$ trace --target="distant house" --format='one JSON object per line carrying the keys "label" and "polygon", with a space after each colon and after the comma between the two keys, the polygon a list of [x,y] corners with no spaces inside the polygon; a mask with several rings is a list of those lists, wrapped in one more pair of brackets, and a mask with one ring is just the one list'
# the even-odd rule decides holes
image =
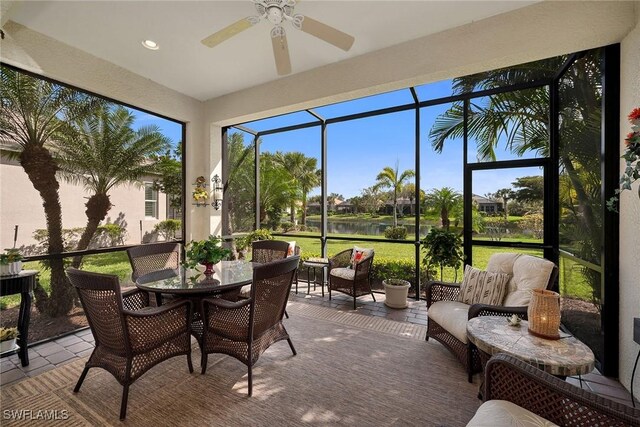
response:
{"label": "distant house", "polygon": [[[406,197],[398,197],[397,202],[398,212],[404,215],[410,214],[415,211],[415,202],[410,199]],[[393,215],[393,208],[394,204],[392,199],[385,202],[384,210],[386,214]]]}
{"label": "distant house", "polygon": [[[6,154],[13,149],[6,146],[0,147],[0,249],[13,246],[14,226],[18,226],[17,247],[22,247],[29,253],[28,247],[39,242],[32,236],[36,230],[46,229],[46,222],[41,198],[17,160],[12,159]],[[169,205],[167,195],[153,189],[154,176],[147,176],[142,181],[142,185],[124,185],[113,188],[110,192],[112,207],[103,223],[115,223],[124,228],[126,232],[120,244],[137,244],[157,240],[158,236],[153,227],[162,220],[178,216]],[[86,226],[85,204],[90,195],[82,186],[59,179],[59,194],[62,211],[63,229],[72,229]]]}
{"label": "distant house", "polygon": [[472,199],[473,203],[478,207],[478,211],[483,212],[489,214],[496,214],[503,211],[503,205],[501,201],[497,201],[493,199],[490,199],[486,197],[473,194]]}

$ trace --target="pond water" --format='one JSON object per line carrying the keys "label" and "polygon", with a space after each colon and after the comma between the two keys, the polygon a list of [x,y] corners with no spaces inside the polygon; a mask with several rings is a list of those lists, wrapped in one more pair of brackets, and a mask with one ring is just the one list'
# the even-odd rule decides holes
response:
{"label": "pond water", "polygon": [[[328,218],[327,229],[327,234],[355,234],[375,236],[384,236],[384,230],[388,227],[390,227],[394,224],[377,221],[376,219],[358,220],[339,220]],[[322,221],[314,219],[307,219],[307,225],[316,228],[320,230]],[[407,235],[412,237],[415,232],[415,227],[413,224],[407,225],[401,223],[399,224],[407,228]],[[432,224],[421,224],[420,229],[420,235],[423,236],[431,229]]]}

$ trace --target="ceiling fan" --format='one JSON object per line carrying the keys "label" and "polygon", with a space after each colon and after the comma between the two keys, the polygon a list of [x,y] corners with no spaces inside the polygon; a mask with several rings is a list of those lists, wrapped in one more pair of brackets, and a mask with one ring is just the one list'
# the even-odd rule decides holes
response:
{"label": "ceiling fan", "polygon": [[270,33],[275,61],[278,75],[285,75],[291,73],[291,65],[285,29],[282,24],[287,21],[295,28],[314,36],[347,52],[354,43],[354,37],[321,22],[300,14],[294,14],[294,10],[297,0],[252,0],[259,16],[251,16],[242,19],[203,39],[202,43],[206,46],[212,48],[226,40],[258,23],[262,20],[268,21],[274,25]]}

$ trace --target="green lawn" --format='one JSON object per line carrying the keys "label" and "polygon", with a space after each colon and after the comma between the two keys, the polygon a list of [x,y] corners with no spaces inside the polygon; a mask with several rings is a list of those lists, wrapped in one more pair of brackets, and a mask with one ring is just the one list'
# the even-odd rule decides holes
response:
{"label": "green lawn", "polygon": [[[126,252],[117,252],[86,256],[82,265],[82,269],[89,271],[117,275],[123,284],[130,284],[132,271],[130,265]],[[43,268],[40,262],[35,261],[25,263],[23,267],[25,269],[40,270],[39,281],[46,291],[50,291],[50,271]],[[0,307],[7,308],[19,305],[20,299],[20,295],[12,295],[0,298]]]}

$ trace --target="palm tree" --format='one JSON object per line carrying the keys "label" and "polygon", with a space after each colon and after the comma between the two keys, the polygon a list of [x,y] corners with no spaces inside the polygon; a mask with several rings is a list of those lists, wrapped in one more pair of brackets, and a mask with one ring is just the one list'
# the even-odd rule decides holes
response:
{"label": "palm tree", "polygon": [[440,189],[433,188],[426,196],[426,202],[427,206],[435,210],[439,211],[441,219],[441,224],[443,229],[449,230],[450,226],[449,214],[462,202],[462,196],[460,193],[449,187],[444,187]]}
{"label": "palm tree", "polygon": [[514,198],[514,193],[512,189],[508,188],[498,189],[493,195],[492,194],[493,198],[501,199],[503,203],[503,208],[505,220],[508,220],[508,201]]}
{"label": "palm tree", "polygon": [[[20,151],[16,156],[32,184],[42,198],[48,234],[48,254],[58,254],[64,252],[62,233],[62,215],[59,194],[59,184],[56,175],[59,169],[58,163],[50,149],[51,143],[72,131],[66,123],[83,116],[93,109],[98,101],[74,90],[23,74],[2,65],[0,69],[0,79],[2,86],[0,93],[0,140],[4,143],[15,145]],[[47,261],[51,271],[51,292],[50,297],[40,286],[36,290],[36,306],[38,310],[54,317],[66,314],[73,306],[73,293],[65,274],[63,260],[59,258],[54,258]]]}
{"label": "palm tree", "polygon": [[[170,142],[155,125],[142,127],[135,132],[132,127],[135,120],[134,114],[121,106],[103,105],[90,115],[70,122],[70,126],[76,131],[72,134],[62,135],[56,143],[56,154],[59,156],[64,178],[71,182],[82,184],[91,195],[86,203],[87,223],[76,249],[83,250],[87,248],[99,225],[105,218],[112,206],[109,191],[115,187],[127,183],[138,183],[141,178],[155,171],[156,161],[151,161],[168,148]],[[79,267],[83,257],[75,257],[73,263],[74,268]]]}
{"label": "palm tree", "polygon": [[317,169],[317,159],[306,157],[305,166],[302,173],[298,176],[298,180],[302,194],[302,225],[306,225],[307,207],[307,198],[310,191],[321,184],[321,171]]}
{"label": "palm tree", "polygon": [[409,169],[399,173],[399,162],[396,162],[395,169],[391,167],[387,166],[377,175],[376,180],[377,181],[376,186],[379,188],[389,188],[392,190],[394,227],[397,227],[398,223],[397,216],[397,200],[402,190],[404,183],[415,175],[414,171]]}
{"label": "palm tree", "polygon": [[290,204],[294,193],[297,191],[292,182],[289,174],[281,165],[276,156],[268,153],[265,153],[260,156],[260,205],[258,211],[261,224],[265,224],[269,221],[275,223],[279,218],[280,213],[283,211],[287,204]]}

